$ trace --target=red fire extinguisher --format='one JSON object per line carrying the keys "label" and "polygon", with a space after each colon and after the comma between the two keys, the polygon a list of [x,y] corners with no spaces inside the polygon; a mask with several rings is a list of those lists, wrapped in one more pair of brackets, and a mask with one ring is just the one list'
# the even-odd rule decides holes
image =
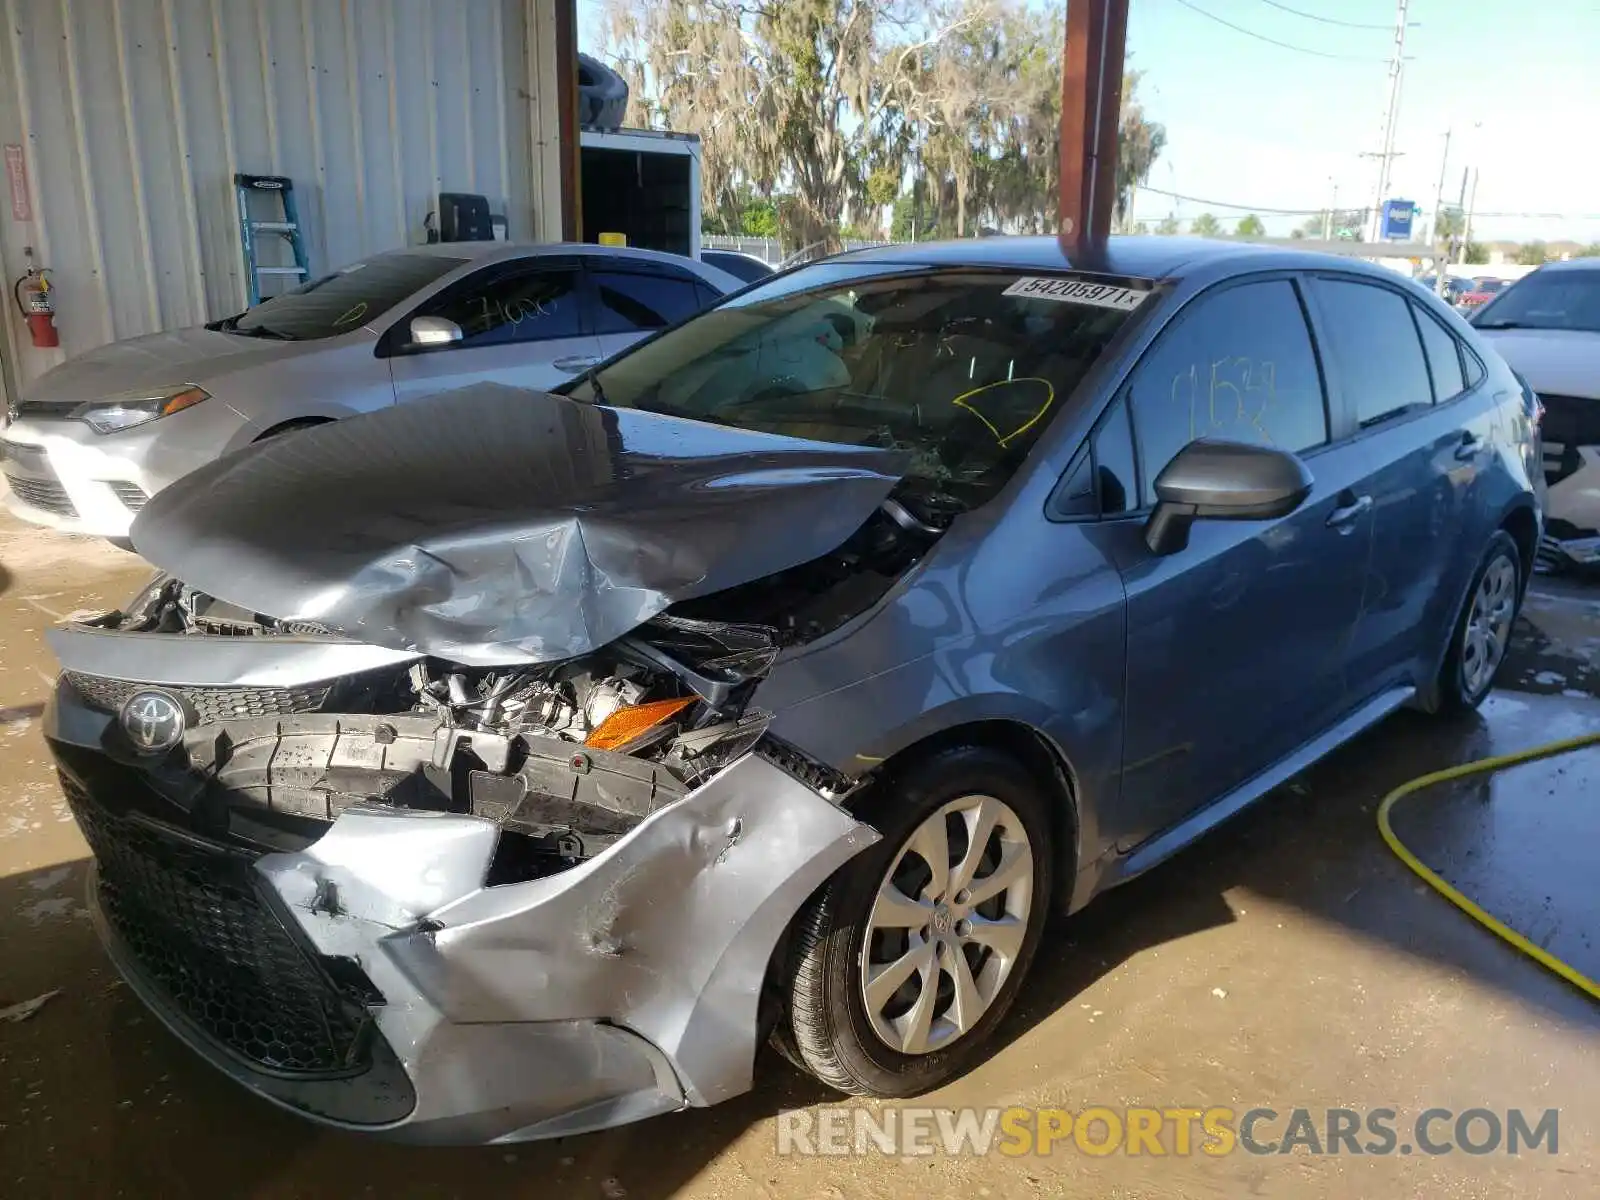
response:
{"label": "red fire extinguisher", "polygon": [[37,348],[55,348],[60,345],[59,334],[53,323],[55,308],[53,298],[53,286],[50,281],[48,268],[30,268],[25,275],[16,280],[13,286],[13,293],[19,308],[28,325],[33,345]]}

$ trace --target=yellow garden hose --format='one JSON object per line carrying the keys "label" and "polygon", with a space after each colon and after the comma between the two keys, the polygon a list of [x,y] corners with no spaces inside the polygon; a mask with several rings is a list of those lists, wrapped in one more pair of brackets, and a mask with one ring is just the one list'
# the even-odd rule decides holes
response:
{"label": "yellow garden hose", "polygon": [[1420,790],[1447,782],[1556,756],[1600,744],[1600,733],[1591,733],[1534,747],[1523,751],[1477,760],[1415,778],[1390,791],[1379,805],[1377,816],[1380,832],[1391,850],[1414,872],[1457,907],[1514,947],[1596,999],[1600,1001],[1600,983],[1540,947],[1490,914],[1424,864],[1399,840],[1390,823],[1390,811],[1400,799]]}

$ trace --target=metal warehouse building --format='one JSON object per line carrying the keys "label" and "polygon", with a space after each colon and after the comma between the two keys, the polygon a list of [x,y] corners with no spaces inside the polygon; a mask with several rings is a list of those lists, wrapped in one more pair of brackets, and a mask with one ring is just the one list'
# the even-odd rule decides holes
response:
{"label": "metal warehouse building", "polygon": [[[7,292],[0,328],[0,390],[10,394],[62,360],[109,341],[215,319],[246,307],[247,287],[234,173],[288,176],[293,181],[307,257],[316,273],[383,249],[425,241],[424,221],[442,191],[481,193],[506,219],[511,240],[555,240],[561,233],[564,106],[557,100],[571,67],[572,0],[0,0],[0,128],[5,194],[0,200],[0,270]],[[30,265],[50,268],[61,346],[35,349],[10,290]]]}

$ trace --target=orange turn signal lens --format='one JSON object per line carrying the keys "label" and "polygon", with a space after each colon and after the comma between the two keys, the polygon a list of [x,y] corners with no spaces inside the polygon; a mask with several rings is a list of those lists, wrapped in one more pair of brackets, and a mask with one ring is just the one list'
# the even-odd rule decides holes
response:
{"label": "orange turn signal lens", "polygon": [[192,386],[171,396],[162,404],[160,412],[163,416],[175,413],[199,403],[209,398],[209,393],[197,386]]}
{"label": "orange turn signal lens", "polygon": [[615,750],[630,743],[649,730],[665,721],[693,703],[693,698],[675,698],[619,708],[609,716],[587,736],[585,745],[599,750]]}

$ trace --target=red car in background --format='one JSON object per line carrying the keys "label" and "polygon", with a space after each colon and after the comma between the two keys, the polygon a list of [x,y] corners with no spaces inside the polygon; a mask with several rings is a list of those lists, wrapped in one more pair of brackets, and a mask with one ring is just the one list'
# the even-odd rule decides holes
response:
{"label": "red car in background", "polygon": [[1508,286],[1506,281],[1494,278],[1479,278],[1473,280],[1473,288],[1460,296],[1456,302],[1457,307],[1464,311],[1474,310],[1486,303]]}

